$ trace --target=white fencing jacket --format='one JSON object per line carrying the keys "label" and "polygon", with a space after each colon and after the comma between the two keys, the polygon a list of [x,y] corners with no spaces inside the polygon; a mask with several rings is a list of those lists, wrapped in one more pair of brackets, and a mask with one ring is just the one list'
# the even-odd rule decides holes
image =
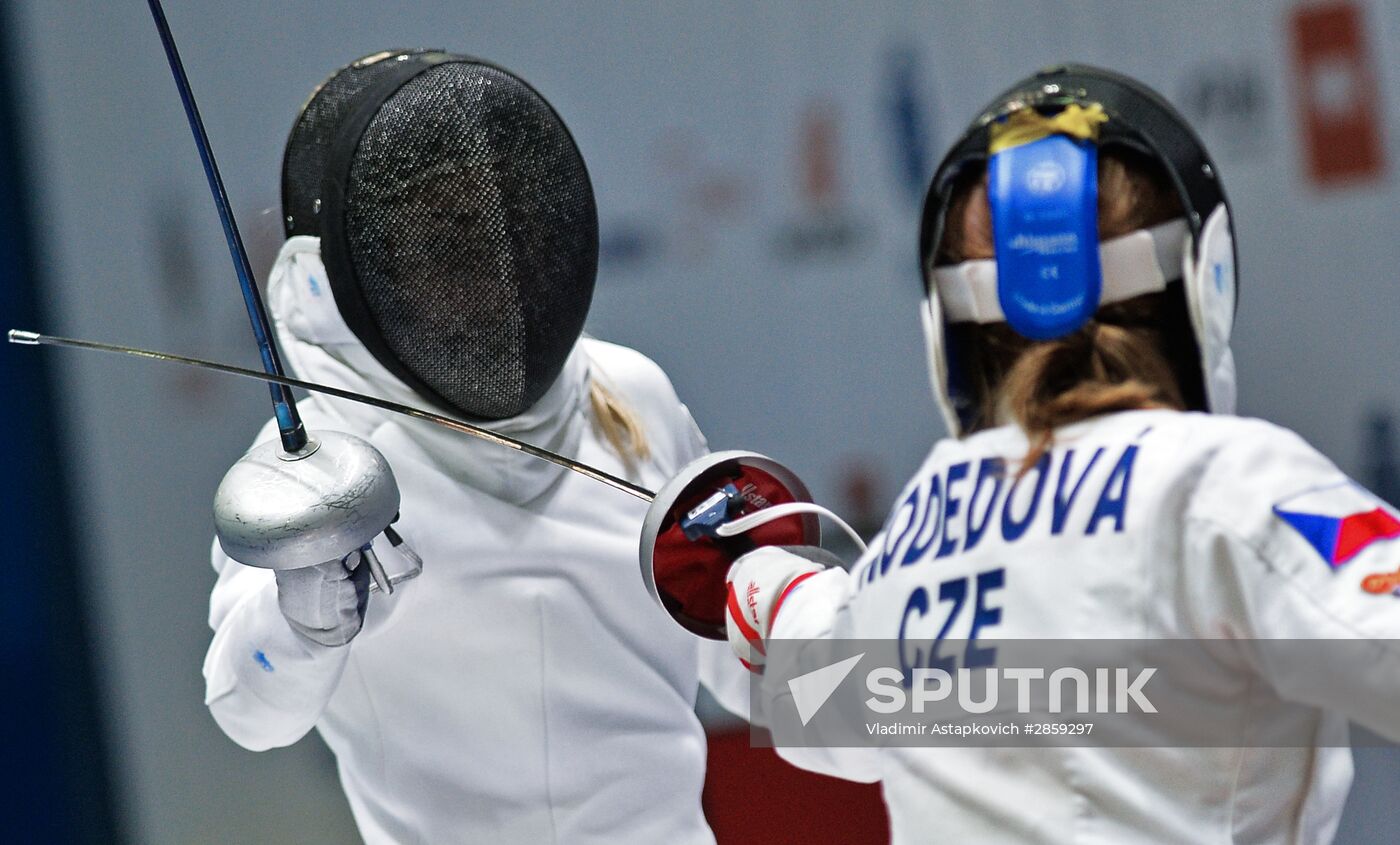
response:
{"label": "white fencing jacket", "polygon": [[[706,741],[693,709],[699,675],[728,708],[747,712],[747,680],[723,643],[700,642],[677,627],[647,595],[637,567],[644,502],[552,465],[413,419],[318,395],[300,403],[308,430],[337,429],[367,438],[387,457],[402,491],[400,531],[425,562],[421,577],[401,584],[393,596],[372,595],[363,632],[346,648],[323,648],[295,635],[278,610],[273,573],[233,563],[214,545],[210,625],[216,631],[205,662],[206,702],[221,728],[239,744],[255,751],[293,743],[315,726],[336,754],[342,782],[361,832],[368,843],[714,843],[700,808]],[[704,440],[661,369],[638,352],[587,338],[579,342],[558,382],[533,409],[491,427],[625,477],[627,469],[594,428],[587,380],[600,378],[633,408],[645,425],[652,453],[631,479],[654,489],[705,449]],[[285,361],[298,376],[420,406],[424,403],[376,363],[338,318],[313,238],[293,238],[282,249],[268,292]],[[258,440],[276,436],[270,423]]]}
{"label": "white fencing jacket", "polygon": [[[1295,434],[1262,421],[1173,411],[1132,411],[1094,419],[1061,429],[1042,473],[1032,468],[1014,491],[977,483],[985,460],[1003,459],[1014,472],[1027,450],[1026,436],[1013,425],[939,443],[905,489],[884,531],[852,571],[825,571],[794,588],[773,624],[772,637],[877,639],[916,638],[926,648],[947,622],[947,639],[968,639],[978,601],[970,593],[957,611],[936,600],[941,583],[1002,569],[982,604],[1001,613],[976,634],[983,639],[1362,639],[1363,670],[1301,676],[1280,665],[1219,666],[1214,677],[1198,677],[1202,689],[1244,690],[1223,699],[1243,731],[1277,718],[1297,718],[1299,703],[1304,717],[1294,729],[1312,740],[1296,748],[779,748],[783,757],[800,766],[863,781],[881,781],[896,843],[1320,843],[1333,837],[1352,777],[1346,718],[1400,740],[1400,520]],[[920,588],[935,598],[927,612],[911,611],[910,596]],[[779,683],[764,684],[767,706],[790,692]]]}

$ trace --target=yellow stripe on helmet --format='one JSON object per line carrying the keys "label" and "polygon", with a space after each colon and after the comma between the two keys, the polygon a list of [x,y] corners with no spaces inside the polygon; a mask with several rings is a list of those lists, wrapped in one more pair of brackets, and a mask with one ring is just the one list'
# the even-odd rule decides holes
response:
{"label": "yellow stripe on helmet", "polygon": [[1085,107],[1073,103],[1052,116],[1043,115],[1031,108],[1026,108],[1012,113],[1005,119],[992,123],[988,153],[995,154],[1003,150],[1033,142],[1053,134],[1062,134],[1073,138],[1097,140],[1100,126],[1109,119],[1102,106],[1096,103]]}

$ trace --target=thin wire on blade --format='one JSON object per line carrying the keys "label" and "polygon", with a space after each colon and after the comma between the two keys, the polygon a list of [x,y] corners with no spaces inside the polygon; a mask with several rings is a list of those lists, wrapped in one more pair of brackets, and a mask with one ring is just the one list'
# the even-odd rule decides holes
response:
{"label": "thin wire on blade", "polygon": [[101,351],[181,364],[324,394],[379,408],[429,422],[536,457],[622,491],[650,503],[656,497],[652,491],[613,475],[555,453],[488,429],[432,412],[334,387],[211,361],[138,348],[46,335],[38,333],[12,329],[7,336],[11,343],[26,345],[45,345]]}
{"label": "thin wire on blade", "polygon": [[810,513],[826,517],[846,533],[862,555],[867,549],[866,544],[860,536],[852,527],[833,512],[822,506],[808,502],[793,502],[783,504],[773,505],[728,522],[715,529],[715,533],[722,537],[730,537],[745,533],[773,521],[791,516]]}

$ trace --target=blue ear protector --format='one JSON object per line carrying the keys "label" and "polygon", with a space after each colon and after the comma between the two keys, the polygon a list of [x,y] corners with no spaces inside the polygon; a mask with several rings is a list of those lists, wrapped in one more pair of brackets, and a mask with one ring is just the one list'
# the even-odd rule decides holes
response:
{"label": "blue ear protector", "polygon": [[1082,326],[1098,309],[1102,288],[1097,219],[1097,149],[1094,142],[1056,134],[994,153],[989,162],[988,187],[995,247],[999,301],[1008,323],[1016,332],[1032,340],[1048,340],[1068,334]]}

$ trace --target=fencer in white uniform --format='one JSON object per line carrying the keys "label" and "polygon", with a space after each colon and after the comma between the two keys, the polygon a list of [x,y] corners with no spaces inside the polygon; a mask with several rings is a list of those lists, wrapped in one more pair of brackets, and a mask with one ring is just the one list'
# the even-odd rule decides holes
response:
{"label": "fencer in white uniform", "polygon": [[[646,503],[552,464],[415,419],[316,394],[300,404],[309,431],[340,430],[366,439],[388,459],[402,495],[398,530],[423,560],[422,573],[389,594],[370,592],[363,564],[349,572],[340,562],[276,573],[239,564],[214,545],[210,623],[215,633],[204,666],[209,710],[228,736],[253,751],[289,745],[316,728],[336,755],[340,777],[362,835],[369,843],[714,843],[699,804],[706,757],[705,735],[693,709],[700,679],[735,712],[747,711],[747,680],[722,643],[697,644],[647,601],[637,574],[637,545]],[[508,415],[481,412],[482,425],[653,488],[706,449],[705,441],[662,370],[638,352],[576,334],[583,315],[565,314],[563,358],[533,396],[493,392],[524,404]],[[407,385],[345,320],[346,278],[326,266],[324,239],[306,234],[298,210],[327,211],[288,195],[288,237],[273,270],[267,296],[284,360],[297,376],[420,407],[464,406],[471,398],[470,359],[436,372],[419,369],[420,385]],[[518,104],[530,94],[496,68],[443,54],[414,53],[412,62],[383,54],[346,69],[355,73],[391,61],[400,88],[378,90],[393,114],[396,89],[419,98],[461,98],[487,78],[489,92],[508,91],[511,127],[522,125]],[[387,191],[397,203],[431,181],[429,226],[442,224],[441,198],[464,173],[498,189],[487,202],[541,189],[537,173],[523,188],[496,173],[483,177],[448,160],[408,186]],[[627,409],[646,441],[645,449],[621,450],[604,432],[608,404]],[[372,300],[370,259],[341,243],[340,273],[352,272]],[[570,211],[568,196],[544,198],[585,228],[593,197],[573,183],[580,210]],[[530,257],[502,251],[486,270],[507,281]],[[449,265],[460,242],[433,239],[408,255],[404,266],[421,267],[422,250],[442,249]],[[534,361],[503,358],[484,362],[483,383],[501,369],[530,374]],[[470,283],[447,278],[430,291],[448,309]],[[556,270],[564,247],[530,230],[528,218],[512,233],[540,237]],[[583,243],[580,279],[554,282],[592,287],[590,244]],[[386,283],[393,292],[413,291],[418,280],[402,274]],[[470,309],[464,331],[478,329],[494,315]],[[424,315],[449,331],[456,312]],[[374,164],[406,149],[395,143]],[[400,225],[415,208],[397,205]],[[350,181],[368,179],[360,162]],[[256,441],[276,437],[270,423]],[[508,221],[517,208],[495,207]],[[529,277],[512,296],[526,296]],[[481,132],[495,141],[510,134]]]}
{"label": "fencer in white uniform", "polygon": [[[949,155],[936,178],[925,216],[926,311],[934,385],[953,437],[939,442],[900,494],[884,530],[849,573],[772,547],[751,552],[729,571],[731,590],[750,599],[728,620],[731,641],[742,658],[762,663],[765,640],[811,640],[762,686],[769,708],[794,695],[782,681],[828,653],[820,644],[830,639],[884,640],[914,667],[928,663],[941,640],[1349,640],[1337,653],[1361,659],[1302,670],[1264,648],[1237,662],[1201,663],[1191,685],[1206,713],[1237,727],[1238,747],[1193,747],[1186,732],[1148,747],[1102,747],[1088,741],[1059,747],[904,747],[873,742],[862,748],[779,747],[782,757],[805,768],[882,785],[896,843],[1318,843],[1332,840],[1352,778],[1346,719],[1400,740],[1400,519],[1297,435],[1267,422],[1233,416],[1234,372],[1227,343],[1234,306],[1234,258],[1223,194],[1199,143],[1165,102],[1132,80],[1094,69],[1073,66],[1042,72],[999,97]],[[1164,177],[1135,183],[1131,206],[1156,185],[1180,201],[1172,219],[1088,242],[1100,257],[1101,292],[1071,285],[1047,291],[1018,283],[1015,251],[1035,253],[1032,267],[1067,269],[1064,231],[1087,208],[1111,219],[1126,182],[1098,168],[1100,198],[1072,173],[1077,163],[1093,175],[1098,152]],[[944,237],[969,224],[968,206],[990,207],[996,259],[949,254]],[[1062,186],[1056,214],[1017,215]],[[1171,330],[1195,342],[1188,358],[1173,360]],[[1259,738],[1285,721],[1297,743],[1270,743]],[[1091,304],[1062,328],[1051,324],[1078,307],[1076,296]],[[1028,384],[1026,372],[1055,377]]]}
{"label": "fencer in white uniform", "polygon": [[[205,663],[208,706],[223,730],[243,747],[259,750],[293,744],[315,726],[332,748],[358,825],[367,842],[620,843],[713,842],[699,808],[706,742],[693,708],[699,677],[735,712],[747,712],[747,682],[722,643],[696,642],[649,602],[635,569],[644,502],[547,463],[420,421],[336,399],[313,396],[299,404],[308,428],[347,431],[369,440],[390,462],[403,495],[400,531],[424,560],[423,573],[389,595],[371,595],[360,634],[345,646],[324,646],[294,631],[280,613],[274,573],[233,563],[215,544],[210,623],[216,633]],[[649,434],[652,456],[635,467],[634,481],[655,488],[705,449],[704,440],[661,369],[638,352],[586,337],[578,342],[557,382],[528,412],[490,427],[625,477],[629,470],[597,430],[588,396],[590,379],[602,379],[633,407]],[[381,368],[346,330],[328,296],[314,238],[290,239],[275,270],[268,298],[286,363],[298,376],[412,404],[422,401]],[[255,441],[276,436],[271,422]]]}

